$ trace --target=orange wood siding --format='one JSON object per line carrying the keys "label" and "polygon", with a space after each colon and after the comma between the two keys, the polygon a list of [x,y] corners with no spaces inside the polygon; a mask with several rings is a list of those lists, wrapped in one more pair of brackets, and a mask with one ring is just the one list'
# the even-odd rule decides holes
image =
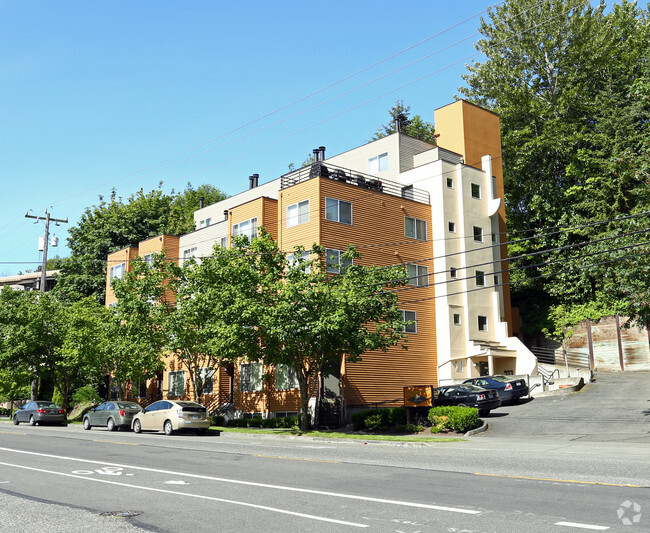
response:
{"label": "orange wood siding", "polygon": [[[141,259],[146,255],[156,253],[165,253],[167,259],[179,265],[179,236],[163,235],[159,235],[144,241],[140,242],[138,249],[138,255]],[[175,294],[168,290],[166,290],[163,296],[164,300],[168,302],[175,302]]]}
{"label": "orange wood siding", "polygon": [[106,279],[106,294],[105,303],[106,307],[117,301],[113,291],[110,285],[110,268],[125,262],[125,272],[131,271],[131,262],[137,255],[138,249],[135,247],[128,247],[112,253],[107,256]]}

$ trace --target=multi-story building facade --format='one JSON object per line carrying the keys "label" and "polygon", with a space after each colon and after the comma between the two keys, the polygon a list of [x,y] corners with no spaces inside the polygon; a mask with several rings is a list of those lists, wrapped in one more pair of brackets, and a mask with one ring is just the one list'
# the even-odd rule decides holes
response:
{"label": "multi-story building facade", "polygon": [[[408,329],[408,351],[397,347],[386,352],[366,353],[358,364],[341,364],[340,370],[322,378],[327,397],[351,410],[376,405],[401,405],[404,387],[453,381],[483,374],[530,374],[536,371],[536,358],[517,338],[518,321],[510,305],[499,122],[498,115],[461,101],[435,111],[437,146],[407,136],[399,132],[327,159],[323,147],[315,151],[316,163],[259,186],[257,175],[251,176],[247,191],[195,211],[196,231],[180,237],[160,236],[108,256],[107,306],[114,302],[109,279],[124,272],[132,258],[163,250],[180,261],[210,254],[215,244],[228,246],[232,237],[243,233],[253,237],[262,225],[287,253],[299,244],[308,249],[315,243],[327,248],[328,270],[335,275],[340,266],[340,253],[352,243],[359,249],[362,264],[382,266],[404,264],[409,274],[408,286],[399,293],[399,307],[414,325]],[[264,381],[262,364],[247,362],[216,372],[210,405],[228,404],[236,413],[276,416],[297,411],[299,403],[297,386],[283,369],[270,369],[273,379]],[[171,359],[168,380],[158,378],[161,394],[178,393],[179,370]]]}

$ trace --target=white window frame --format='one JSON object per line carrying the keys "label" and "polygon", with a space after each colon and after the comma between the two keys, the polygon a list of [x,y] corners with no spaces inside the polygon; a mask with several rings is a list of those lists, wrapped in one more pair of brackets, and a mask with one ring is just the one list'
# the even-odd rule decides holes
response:
{"label": "white window frame", "polygon": [[454,179],[449,177],[446,180],[448,190],[449,189],[454,189]]}
{"label": "white window frame", "polygon": [[415,311],[401,310],[402,316],[402,320],[407,321],[413,321],[413,324],[406,326],[402,327],[402,332],[414,334],[418,333],[417,332],[417,314]]}
{"label": "white window frame", "polygon": [[429,286],[429,270],[427,266],[411,263],[406,264],[407,276],[408,276],[407,285],[418,286]]}
{"label": "white window frame", "polygon": [[457,374],[458,373],[462,373],[464,368],[464,360],[460,359],[456,359],[452,361],[452,363]]}
{"label": "white window frame", "polygon": [[199,229],[201,229],[207,227],[211,225],[211,218],[209,217],[199,222]]}
{"label": "white window frame", "polygon": [[203,367],[200,370],[200,379],[204,383],[203,387],[202,394],[214,394],[214,382],[215,368]]}
{"label": "white window frame", "polygon": [[198,251],[198,247],[194,246],[183,251],[183,262],[196,257]]}
{"label": "white window frame", "polygon": [[[325,216],[326,220],[343,223],[343,224],[352,225],[353,221],[352,203],[334,198],[326,197],[325,200]],[[345,217],[346,213],[342,213],[341,206],[349,206],[349,216]],[[349,218],[350,221],[342,219],[344,218]]]}
{"label": "white window frame", "polygon": [[345,269],[352,265],[353,261],[341,257],[346,252],[339,250],[326,248],[325,253],[326,251],[326,271],[329,273],[334,273],[339,274],[345,271]]}
{"label": "white window frame", "polygon": [[250,243],[257,235],[257,216],[232,225],[232,236],[235,237],[241,235],[245,235]]}
{"label": "white window frame", "polygon": [[409,238],[425,241],[427,240],[427,220],[418,219],[413,217],[405,216],[405,236]]}
{"label": "white window frame", "polygon": [[[168,371],[168,391],[166,395],[174,397],[180,397],[185,396],[185,371],[181,370],[182,371]],[[181,390],[177,390],[177,389],[182,386]]]}
{"label": "white window frame", "polygon": [[456,223],[452,221],[449,221],[448,224],[448,231],[451,233],[456,233]]}
{"label": "white window frame", "polygon": [[368,173],[373,175],[384,171],[388,169],[388,151],[375,156],[368,159]]}
{"label": "white window frame", "polygon": [[286,211],[286,227],[289,228],[309,222],[309,199],[287,206]]}
{"label": "white window frame", "polygon": [[461,326],[462,324],[462,318],[461,313],[452,313],[452,324],[455,326]]}
{"label": "white window frame", "polygon": [[222,248],[227,248],[228,246],[228,237],[226,236],[220,238],[220,246],[224,247]]}
{"label": "white window frame", "polygon": [[290,390],[299,388],[299,382],[294,368],[289,365],[283,364],[278,364],[275,368],[275,390]]}
{"label": "white window frame", "polygon": [[[292,253],[287,255],[287,265],[290,269],[298,260],[295,253]],[[300,258],[306,262],[310,260],[311,251],[305,250],[300,253]],[[303,272],[308,273],[310,269],[309,265],[305,265]]]}
{"label": "white window frame", "polygon": [[254,362],[250,363],[240,363],[240,392],[248,392],[263,391],[263,384],[262,380],[263,376],[263,364],[260,362]]}
{"label": "white window frame", "polygon": [[111,282],[115,279],[123,279],[126,272],[126,262],[121,263],[110,267],[109,272],[109,282]]}

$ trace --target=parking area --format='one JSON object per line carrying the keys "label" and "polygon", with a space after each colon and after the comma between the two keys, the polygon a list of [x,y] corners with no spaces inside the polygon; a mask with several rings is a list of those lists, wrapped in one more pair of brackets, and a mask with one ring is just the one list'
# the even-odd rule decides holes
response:
{"label": "parking area", "polygon": [[556,439],[560,441],[575,440],[602,442],[650,443],[650,372],[630,372],[620,373],[598,372],[595,376],[595,382],[589,383],[580,391],[559,396],[540,397],[523,400],[518,405],[504,405],[483,418],[489,423],[489,430],[481,434],[481,438],[517,438],[521,437],[532,438]]}

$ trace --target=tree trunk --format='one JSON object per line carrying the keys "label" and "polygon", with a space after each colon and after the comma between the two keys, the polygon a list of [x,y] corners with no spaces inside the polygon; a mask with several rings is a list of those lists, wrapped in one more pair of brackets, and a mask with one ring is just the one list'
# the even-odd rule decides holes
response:
{"label": "tree trunk", "polygon": [[38,394],[39,380],[40,379],[36,378],[32,380],[31,385],[31,400],[34,401],[38,400]]}

